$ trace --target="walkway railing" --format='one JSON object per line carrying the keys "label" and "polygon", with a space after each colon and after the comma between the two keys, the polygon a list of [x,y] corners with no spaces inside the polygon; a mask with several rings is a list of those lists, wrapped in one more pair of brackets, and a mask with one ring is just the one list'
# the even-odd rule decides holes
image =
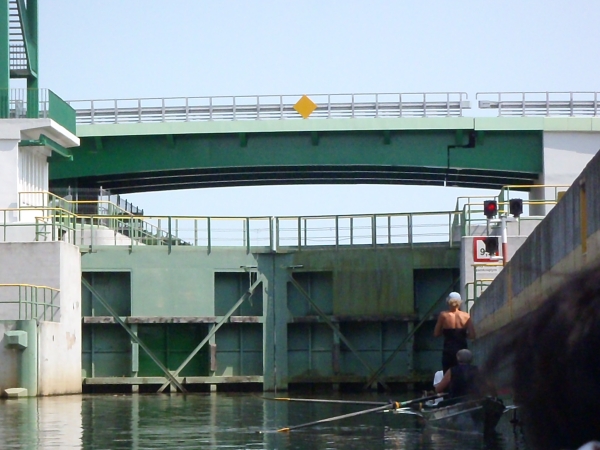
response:
{"label": "walkway railing", "polygon": [[600,92],[483,92],[476,94],[479,108],[486,109],[498,109],[498,116],[597,116],[600,112]]}
{"label": "walkway railing", "polygon": [[90,198],[97,198],[100,200],[71,200],[47,191],[30,191],[19,192],[18,196],[19,200],[19,207],[25,209],[43,209],[53,216],[52,208],[58,208],[75,214],[88,215],[118,216],[122,215],[131,216],[142,211],[134,207],[128,202],[116,195],[102,195],[102,190],[93,190],[93,194]]}
{"label": "walkway railing", "polygon": [[[12,241],[14,236],[32,236],[24,240],[49,241],[63,240],[79,246],[92,248],[105,245],[144,246],[153,245],[171,248],[182,246],[204,246],[209,252],[215,247],[244,247],[248,253],[254,251],[275,251],[286,248],[303,249],[320,246],[367,246],[428,243],[446,243],[452,246],[460,241],[461,218],[458,219],[458,226],[452,224],[459,212],[406,213],[390,214],[275,217],[190,217],[113,215],[79,215],[59,207],[0,209],[0,218],[4,219],[0,226],[0,241]],[[16,216],[35,218],[29,222],[8,220]]]}
{"label": "walkway railing", "polygon": [[59,290],[51,287],[26,284],[0,284],[0,316],[5,320],[29,320],[33,319],[47,321],[58,321],[60,306]]}
{"label": "walkway railing", "polygon": [[76,134],[76,115],[74,109],[49,89],[38,89],[13,88],[9,89],[0,89],[0,118],[12,118],[16,119],[23,118],[51,118],[72,133]]}
{"label": "walkway railing", "polygon": [[447,243],[452,246],[460,242],[460,227],[453,226],[454,218],[461,213],[444,212],[410,213],[355,215],[275,217],[277,248],[292,248],[300,250],[314,246],[333,246],[337,247],[348,246],[376,246],[381,245],[430,243],[434,242]]}
{"label": "walkway railing", "polygon": [[[293,95],[220,96],[200,97],[145,98],[86,100],[72,100],[67,102],[76,110],[77,124],[151,123],[160,122],[263,120],[302,119],[301,115],[293,108],[303,94]],[[309,119],[411,117],[436,117],[463,116],[463,110],[470,107],[467,94],[463,92],[427,93],[376,93],[354,94],[316,94],[306,95],[317,105]]]}

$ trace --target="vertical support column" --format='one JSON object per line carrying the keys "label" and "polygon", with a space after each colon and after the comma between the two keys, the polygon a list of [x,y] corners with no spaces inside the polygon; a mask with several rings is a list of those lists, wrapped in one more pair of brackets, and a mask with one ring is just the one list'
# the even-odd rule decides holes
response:
{"label": "vertical support column", "polygon": [[27,48],[29,68],[29,73],[27,77],[27,118],[39,118],[39,111],[38,58],[38,13],[37,0],[28,0],[26,14],[27,25],[26,29],[27,33],[25,37]]}
{"label": "vertical support column", "polygon": [[407,322],[407,335],[410,335],[406,342],[406,351],[407,371],[407,375],[412,375],[414,368],[414,332],[413,334],[414,326],[414,322]]}
{"label": "vertical support column", "polygon": [[[332,359],[332,369],[334,377],[338,376],[341,371],[340,365],[341,363],[341,353],[339,333],[334,332],[332,338],[333,336]],[[332,387],[333,391],[339,391],[339,383],[334,383]],[[339,324],[335,322],[335,327],[339,329]]]}
{"label": "vertical support column", "polygon": [[19,387],[27,389],[27,396],[38,396],[38,339],[37,324],[36,320],[19,320],[17,323],[17,329],[27,332],[27,347],[22,351],[20,360],[19,375]]}
{"label": "vertical support column", "polygon": [[[132,339],[131,342],[131,367],[132,377],[138,377],[139,367],[139,345],[136,341]],[[132,332],[136,337],[138,334],[138,324],[131,324],[130,327]],[[132,393],[139,393],[139,385],[132,385],[131,389]]]}
{"label": "vertical support column", "polygon": [[9,0],[1,0],[0,3],[0,118],[9,118],[9,99],[10,77],[10,65],[9,42]]}
{"label": "vertical support column", "polygon": [[[217,352],[216,335],[217,334],[213,333],[208,342],[209,346],[210,357],[209,376],[213,377],[216,376],[217,366]],[[210,384],[210,392],[217,392],[217,384]],[[212,332],[216,325],[212,323],[210,332]]]}
{"label": "vertical support column", "polygon": [[288,371],[287,320],[288,316],[287,303],[287,274],[286,267],[290,265],[291,255],[261,254],[258,257],[258,271],[264,276],[263,287],[263,376],[263,390],[268,391],[288,390]]}

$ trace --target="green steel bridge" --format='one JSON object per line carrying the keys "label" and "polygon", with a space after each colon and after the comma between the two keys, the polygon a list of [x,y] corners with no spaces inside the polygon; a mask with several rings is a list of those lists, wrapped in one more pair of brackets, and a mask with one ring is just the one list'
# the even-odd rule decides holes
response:
{"label": "green steel bridge", "polygon": [[69,158],[54,154],[50,162],[51,188],[103,188],[115,193],[126,193],[221,186],[356,183],[442,185],[498,189],[505,185],[535,185],[543,171],[543,133],[547,131],[600,131],[598,92],[534,93],[477,93],[475,109],[465,92],[440,93],[346,94],[307,95],[315,108],[305,121],[295,107],[301,95],[160,98],[68,101],[76,113],[77,133],[82,145],[74,150]]}

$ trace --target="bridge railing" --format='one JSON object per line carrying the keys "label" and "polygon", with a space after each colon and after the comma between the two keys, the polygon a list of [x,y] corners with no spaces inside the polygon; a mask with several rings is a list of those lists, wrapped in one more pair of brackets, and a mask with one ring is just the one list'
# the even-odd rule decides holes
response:
{"label": "bridge railing", "polygon": [[[149,98],[82,100],[72,100],[67,102],[75,109],[78,124],[150,123],[163,122],[265,120],[299,119],[303,118],[293,107],[303,95],[256,95],[254,96],[228,96]],[[313,94],[308,96],[317,106],[310,116],[311,119],[350,118],[421,117],[435,117],[462,116],[464,109],[470,108],[467,94],[463,92],[450,92],[444,93],[427,92],[423,93],[370,93],[348,94]]]}
{"label": "bridge railing", "polygon": [[600,92],[482,92],[475,95],[480,109],[498,109],[498,116],[597,116],[600,112]]}

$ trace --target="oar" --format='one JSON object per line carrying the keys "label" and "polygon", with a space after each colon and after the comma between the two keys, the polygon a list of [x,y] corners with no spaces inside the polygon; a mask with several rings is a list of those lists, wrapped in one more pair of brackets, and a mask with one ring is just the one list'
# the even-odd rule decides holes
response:
{"label": "oar", "polygon": [[375,405],[389,405],[391,402],[382,402],[360,401],[345,400],[325,399],[319,399],[297,398],[275,398],[263,397],[264,399],[271,400],[282,401],[297,402],[320,403],[350,404]]}
{"label": "oar", "polygon": [[390,403],[374,408],[370,409],[328,418],[323,419],[316,421],[298,425],[283,428],[275,430],[275,432],[288,432],[297,429],[311,426],[323,423],[339,420],[360,415],[384,410],[394,406],[397,402],[395,403]]}
{"label": "oar", "polygon": [[[382,411],[391,408],[396,409],[413,404],[418,402],[440,397],[445,394],[438,394],[430,396],[415,399],[403,402],[390,402],[378,407],[347,414],[323,419],[316,421],[283,428],[272,431],[270,432],[288,432],[297,429],[343,419],[373,412]],[[263,432],[260,433],[268,433],[269,431]]]}

